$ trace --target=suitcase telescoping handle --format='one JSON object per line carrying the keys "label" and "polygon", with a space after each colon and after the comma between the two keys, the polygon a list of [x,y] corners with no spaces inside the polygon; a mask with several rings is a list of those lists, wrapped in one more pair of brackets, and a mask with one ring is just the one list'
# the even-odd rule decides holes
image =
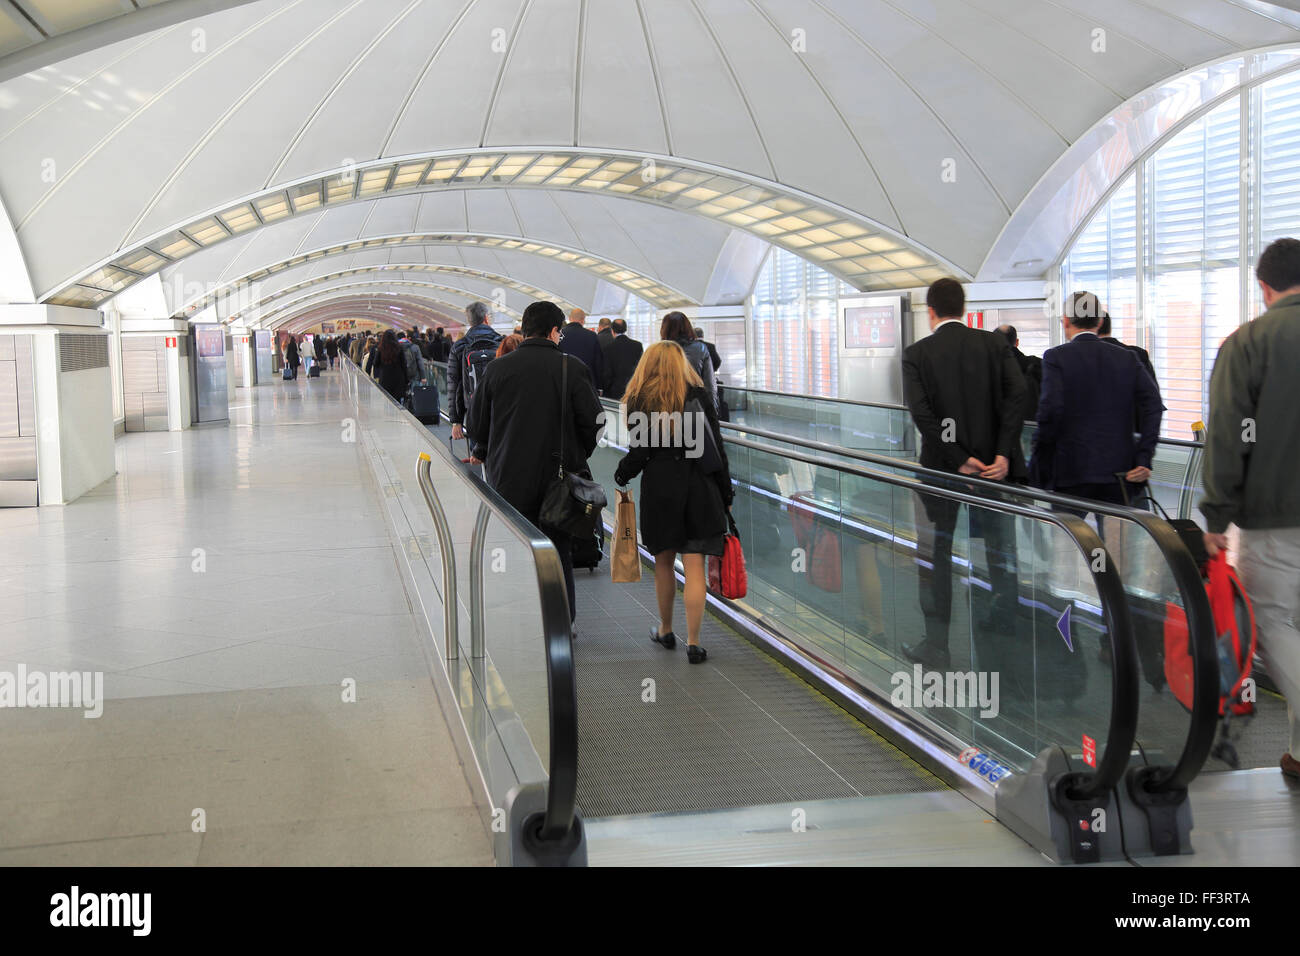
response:
{"label": "suitcase telescoping handle", "polygon": [[1119,483],[1124,507],[1136,507],[1138,502],[1144,499],[1151,505],[1150,510],[1157,511],[1167,522],[1170,516],[1161,504],[1156,500],[1150,489],[1149,481],[1141,483],[1142,493],[1130,502],[1128,491],[1128,483],[1126,479],[1127,472],[1121,471],[1113,473]]}

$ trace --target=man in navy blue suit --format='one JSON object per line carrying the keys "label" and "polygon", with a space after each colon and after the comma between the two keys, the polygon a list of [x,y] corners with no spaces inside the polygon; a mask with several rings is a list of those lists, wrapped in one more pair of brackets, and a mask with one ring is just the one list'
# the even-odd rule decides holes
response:
{"label": "man in navy blue suit", "polygon": [[[1164,409],[1156,383],[1130,350],[1109,345],[1096,334],[1105,313],[1094,293],[1074,293],[1066,300],[1063,324],[1068,343],[1050,349],[1043,355],[1043,378],[1030,472],[1033,483],[1075,497],[1121,504],[1149,479]],[[1118,476],[1121,472],[1128,487],[1122,490]]]}

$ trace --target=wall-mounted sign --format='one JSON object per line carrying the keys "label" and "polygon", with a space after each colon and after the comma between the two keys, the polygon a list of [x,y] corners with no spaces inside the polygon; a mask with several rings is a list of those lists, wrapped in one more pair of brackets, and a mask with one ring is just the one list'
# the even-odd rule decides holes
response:
{"label": "wall-mounted sign", "polygon": [[225,354],[225,330],[221,327],[195,327],[197,354],[199,358],[223,358]]}
{"label": "wall-mounted sign", "polygon": [[845,334],[844,347],[850,349],[894,349],[897,345],[898,330],[897,325],[898,309],[892,305],[879,306],[846,307],[844,311]]}

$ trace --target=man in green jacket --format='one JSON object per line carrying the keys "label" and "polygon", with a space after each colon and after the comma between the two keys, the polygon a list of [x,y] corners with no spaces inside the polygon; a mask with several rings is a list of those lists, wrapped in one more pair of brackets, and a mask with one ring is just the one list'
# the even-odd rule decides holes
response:
{"label": "man in green jacket", "polygon": [[1300,779],[1300,630],[1300,435],[1300,240],[1285,238],[1273,242],[1261,255],[1255,272],[1268,310],[1227,337],[1219,351],[1210,381],[1210,406],[1201,509],[1207,521],[1206,546],[1211,556],[1228,547],[1226,528],[1234,522],[1240,530],[1239,570],[1254,607],[1261,649],[1270,673],[1289,702],[1290,750],[1280,760],[1284,774]]}

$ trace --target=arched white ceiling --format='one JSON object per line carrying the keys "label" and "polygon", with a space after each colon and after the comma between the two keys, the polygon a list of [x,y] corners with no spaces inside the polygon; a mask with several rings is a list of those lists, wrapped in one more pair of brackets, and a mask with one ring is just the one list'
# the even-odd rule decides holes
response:
{"label": "arched white ceiling", "polygon": [[[665,308],[702,300],[733,229],[673,210],[601,195],[544,192],[533,190],[477,189],[381,197],[286,218],[206,248],[160,270],[171,313],[178,314],[221,287],[301,257],[360,242],[396,242],[405,235],[415,242],[459,245],[459,264],[508,275],[535,286],[559,288],[585,280],[594,299],[598,278],[613,282]],[[357,252],[358,256],[381,257],[374,246]],[[573,301],[587,305],[582,293],[574,292]]]}
{"label": "arched white ceiling", "polygon": [[[438,0],[261,0],[105,46],[0,84],[0,187],[38,296],[44,297],[139,244],[252,197],[351,167],[455,151],[542,154],[557,150],[676,160],[691,175],[734,174],[734,181],[869,225],[882,240],[906,236],[918,269],[949,265],[973,276],[1014,209],[1069,145],[1122,102],[1166,76],[1240,50],[1300,41],[1300,16],[1256,0]],[[689,287],[692,262],[665,267],[664,281]],[[695,247],[687,231],[670,236],[661,222],[656,239]],[[535,187],[555,195],[577,186],[546,179]],[[712,225],[695,203],[688,229]],[[880,260],[904,284],[910,267]]]}
{"label": "arched white ceiling", "polygon": [[435,282],[464,284],[466,288],[484,292],[484,300],[489,302],[503,300],[508,290],[521,296],[527,301],[547,298],[567,310],[573,308],[577,302],[555,292],[524,284],[510,277],[443,264],[433,264],[395,259],[392,263],[364,264],[350,268],[343,267],[341,261],[351,258],[345,255],[320,260],[278,273],[253,287],[246,295],[229,297],[232,307],[229,315],[219,315],[223,319],[233,319],[242,305],[264,304],[342,277],[362,275],[372,278],[421,276]]}
{"label": "arched white ceiling", "polygon": [[450,315],[455,310],[448,304],[424,295],[407,293],[381,296],[345,295],[321,304],[311,304],[295,312],[279,318],[276,330],[299,333],[323,322],[345,319],[361,319],[381,323],[394,328],[408,329],[413,325],[423,328],[440,326],[453,331],[464,324]]}
{"label": "arched white ceiling", "polygon": [[349,289],[364,285],[380,290],[418,285],[427,286],[458,297],[444,300],[457,304],[461,309],[477,300],[486,302],[494,309],[516,317],[537,297],[514,288],[497,284],[478,276],[449,274],[421,267],[404,270],[380,267],[351,270],[319,278],[297,286],[284,288],[277,292],[263,292],[262,296],[228,318],[234,321],[255,322],[265,315],[283,310],[287,304],[342,288]]}
{"label": "arched white ceiling", "polygon": [[0,79],[7,79],[122,39],[129,38],[250,0],[61,0],[6,0],[0,7]]}
{"label": "arched white ceiling", "polygon": [[[276,327],[287,317],[311,306],[322,305],[341,299],[368,296],[376,299],[405,295],[416,295],[440,303],[450,309],[452,315],[462,315],[470,303],[484,298],[474,290],[434,281],[423,276],[413,275],[405,278],[355,276],[327,282],[281,300],[245,310],[240,317],[240,323],[252,327]],[[528,302],[508,297],[506,304],[492,303],[494,322],[517,322]]]}

